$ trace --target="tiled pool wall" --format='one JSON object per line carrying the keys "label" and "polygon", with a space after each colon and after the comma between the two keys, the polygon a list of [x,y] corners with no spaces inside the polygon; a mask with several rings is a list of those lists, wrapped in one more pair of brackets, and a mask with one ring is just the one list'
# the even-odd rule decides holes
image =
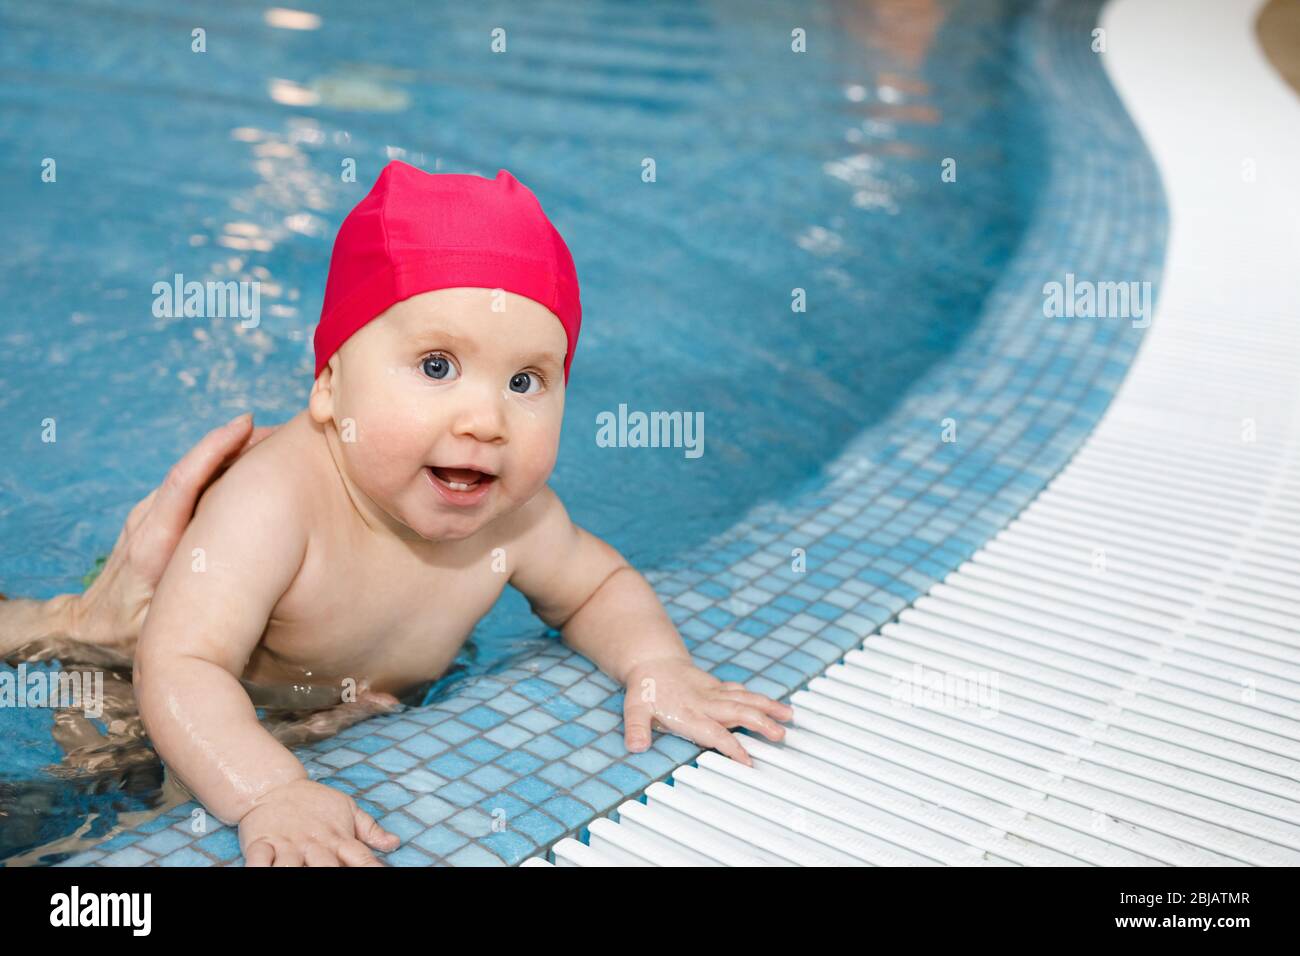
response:
{"label": "tiled pool wall", "polygon": [[[647,574],[700,666],[776,698],[784,698],[855,647],[968,557],[1015,516],[1068,460],[1096,423],[1124,376],[1143,332],[1126,318],[1046,318],[1043,285],[1072,274],[1096,281],[1156,281],[1163,258],[1167,216],[1159,176],[1090,47],[1100,2],[1047,3],[1016,26],[1026,87],[1036,92],[1049,149],[1042,158],[1045,186],[1023,243],[986,303],[978,325],[951,356],[919,381],[887,420],[859,436],[818,482],[789,500],[755,508],[735,528],[663,569]],[[404,843],[384,859],[398,866],[516,864],[570,835],[700,753],[699,746],[662,733],[643,754],[627,753],[622,736],[622,687],[558,642],[497,672],[472,679],[446,699],[420,709],[366,721],[330,739],[296,750],[312,777],[349,793]],[[59,865],[241,865],[237,830],[211,821],[206,832],[194,833],[189,802]],[[806,571],[792,570],[793,549],[806,553]],[[943,441],[944,421],[951,419],[957,441]]]}

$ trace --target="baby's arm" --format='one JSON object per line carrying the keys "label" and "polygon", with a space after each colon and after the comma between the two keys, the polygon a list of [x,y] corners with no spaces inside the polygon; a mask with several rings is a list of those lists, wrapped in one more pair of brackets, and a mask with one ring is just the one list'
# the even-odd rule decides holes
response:
{"label": "baby's arm", "polygon": [[[241,842],[250,862],[311,863],[319,846],[347,847],[347,858],[367,863],[355,842],[353,829],[366,834],[382,830],[344,794],[310,781],[303,765],[258,722],[254,707],[239,680],[275,606],[301,567],[307,544],[307,509],[297,485],[276,466],[276,458],[252,452],[205,494],[159,584],[136,653],[135,684],[142,720],[161,757],[201,803],[223,823],[240,825]],[[250,843],[268,841],[255,860]]]}
{"label": "baby's arm", "polygon": [[[644,578],[613,547],[571,522],[561,500],[547,485],[520,512],[524,528],[516,540],[513,555],[507,550],[507,564],[511,571],[510,584],[524,594],[537,616],[550,626],[560,630],[565,644],[592,660],[604,672],[625,685],[633,668],[647,660],[670,658],[690,662],[691,658],[666,611]],[[636,639],[614,639],[623,633]]]}
{"label": "baby's arm", "polygon": [[725,728],[744,725],[779,740],[785,732],[768,714],[789,720],[790,708],[734,682],[723,682],[696,668],[679,634],[648,581],[611,546],[573,523],[549,485],[519,511],[520,530],[514,544],[514,555],[507,553],[511,584],[527,597],[534,612],[549,625],[560,630],[565,644],[592,660],[599,668],[625,686],[625,741],[630,750],[642,750],[649,744],[651,727],[657,726],[751,764],[747,752]]}

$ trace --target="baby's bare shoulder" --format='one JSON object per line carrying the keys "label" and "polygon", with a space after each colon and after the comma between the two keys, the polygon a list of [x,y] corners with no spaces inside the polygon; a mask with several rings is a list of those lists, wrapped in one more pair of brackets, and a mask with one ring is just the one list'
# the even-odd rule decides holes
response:
{"label": "baby's bare shoulder", "polygon": [[500,543],[523,543],[537,540],[569,524],[568,514],[558,496],[549,485],[544,485],[533,497],[500,520],[496,536]]}
{"label": "baby's bare shoulder", "polygon": [[499,531],[495,545],[505,548],[512,568],[519,569],[541,564],[550,567],[564,556],[575,540],[578,530],[571,520],[560,498],[549,485],[545,485],[536,495],[505,518]]}
{"label": "baby's bare shoulder", "polygon": [[319,466],[304,436],[298,418],[281,426],[234,462],[204,493],[195,511],[195,520],[231,522],[241,524],[269,521],[282,530],[287,525],[305,524],[319,501],[319,489],[322,483]]}
{"label": "baby's bare shoulder", "polygon": [[[309,467],[294,458],[296,438],[289,423],[267,437],[234,462],[203,494],[157,588],[147,620],[142,645],[159,650],[157,634],[165,633],[172,653],[179,647],[202,648],[204,653],[235,666],[232,647],[246,656],[264,632],[273,609],[295,579],[308,549],[314,496],[302,487]],[[189,628],[189,643],[178,642],[177,632]],[[210,622],[211,626],[195,627],[193,621]]]}

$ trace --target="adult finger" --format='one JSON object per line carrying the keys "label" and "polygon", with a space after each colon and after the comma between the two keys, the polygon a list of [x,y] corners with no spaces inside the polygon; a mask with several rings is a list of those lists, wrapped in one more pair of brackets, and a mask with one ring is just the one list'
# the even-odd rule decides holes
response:
{"label": "adult finger", "polygon": [[263,426],[254,428],[245,445],[241,451],[247,451],[259,443],[279,428],[281,426]]}
{"label": "adult finger", "polygon": [[183,525],[189,521],[197,498],[222,463],[243,446],[252,428],[252,415],[245,413],[222,426],[211,430],[172,467],[158,490],[155,506],[156,516],[166,523]]}
{"label": "adult finger", "polygon": [[154,488],[131,509],[123,527],[123,535],[129,535],[138,527],[148,514],[156,498],[158,489]]}
{"label": "adult finger", "polygon": [[215,481],[217,477],[222,475],[240,458],[281,426],[263,426],[255,428],[249,436],[245,444],[238,448],[218,465],[211,480]]}
{"label": "adult finger", "polygon": [[196,501],[223,462],[242,446],[251,428],[252,416],[247,413],[209,432],[172,467],[159,487],[147,522],[140,529],[141,539],[139,546],[147,554],[161,554],[164,560],[169,559],[177,541],[192,517]]}

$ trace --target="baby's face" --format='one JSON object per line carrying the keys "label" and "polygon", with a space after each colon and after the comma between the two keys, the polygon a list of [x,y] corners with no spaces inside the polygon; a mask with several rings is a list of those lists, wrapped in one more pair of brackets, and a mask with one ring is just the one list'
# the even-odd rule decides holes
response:
{"label": "baby's face", "polygon": [[[333,421],[333,446],[350,483],[391,518],[427,540],[461,539],[528,501],[543,487],[553,469],[558,450],[564,400],[563,366],[567,343],[564,327],[546,307],[514,293],[477,288],[455,288],[423,293],[395,305],[351,336],[331,359],[328,395],[313,393],[312,414],[321,423]],[[488,474],[481,478],[453,471],[463,465]]]}

